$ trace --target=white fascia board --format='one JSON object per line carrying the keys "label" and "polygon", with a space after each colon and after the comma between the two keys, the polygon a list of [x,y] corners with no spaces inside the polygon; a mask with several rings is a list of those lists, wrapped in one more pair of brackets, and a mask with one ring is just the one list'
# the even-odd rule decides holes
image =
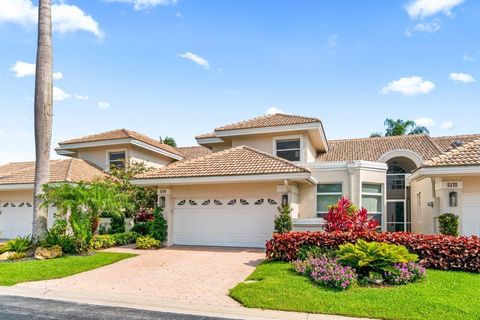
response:
{"label": "white fascia board", "polygon": [[0,191],[7,191],[24,190],[33,190],[34,186],[34,184],[9,184],[5,185],[0,185]]}
{"label": "white fascia board", "polygon": [[[290,180],[305,180],[310,181],[311,175],[310,173],[293,173],[287,174],[271,174],[255,175],[233,176],[227,176],[195,177],[178,178],[148,179],[132,179],[131,183],[138,185],[145,186],[170,185],[200,184],[225,183],[267,182]],[[314,178],[312,182],[316,181]]]}
{"label": "white fascia board", "polygon": [[427,167],[421,168],[416,171],[410,176],[409,181],[413,181],[422,177],[429,176],[427,177],[434,176],[452,176],[475,175],[480,175],[480,166],[452,166],[450,167]]}
{"label": "white fascia board", "polygon": [[226,142],[222,139],[218,138],[196,138],[197,143],[201,145],[206,144],[214,144]]}
{"label": "white fascia board", "polygon": [[327,224],[323,218],[298,218],[296,219],[292,219],[292,222],[294,226],[319,226]]}
{"label": "white fascia board", "polygon": [[321,122],[315,122],[311,123],[296,125],[292,125],[276,126],[256,128],[241,129],[229,130],[223,130],[215,131],[215,134],[219,137],[228,137],[244,135],[262,134],[267,133],[272,133],[292,131],[296,131],[317,129],[321,129]]}
{"label": "white fascia board", "polygon": [[76,154],[76,152],[69,150],[61,149],[58,148],[56,149],[55,150],[58,155],[68,156],[71,156]]}
{"label": "white fascia board", "polygon": [[377,171],[384,172],[388,169],[388,165],[384,163],[368,161],[358,160],[360,161],[347,161],[333,162],[311,163],[302,163],[301,165],[308,168],[312,171],[329,171],[343,169],[357,169],[371,171]]}

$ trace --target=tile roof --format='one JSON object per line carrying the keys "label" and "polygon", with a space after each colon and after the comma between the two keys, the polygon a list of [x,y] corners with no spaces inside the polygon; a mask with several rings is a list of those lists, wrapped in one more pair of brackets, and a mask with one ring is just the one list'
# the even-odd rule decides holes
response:
{"label": "tile roof", "polygon": [[318,156],[316,160],[318,162],[353,161],[355,160],[376,161],[386,152],[398,149],[406,149],[415,152],[424,159],[428,159],[438,155],[443,151],[439,149],[438,145],[433,142],[429,136],[425,135],[408,135],[404,136],[348,139],[340,140],[328,140],[329,151]]}
{"label": "tile roof", "polygon": [[463,135],[449,136],[435,137],[431,137],[432,140],[438,145],[441,150],[446,151],[457,147],[454,143],[455,141],[459,141],[465,143],[474,142],[472,141],[479,140],[480,138],[480,134],[471,134],[469,135]]}
{"label": "tile roof", "polygon": [[[87,161],[74,158],[63,160],[50,160],[50,182],[69,182],[92,181],[96,178],[100,178],[109,175],[93,164]],[[34,184],[35,166],[35,162],[21,162],[19,163],[12,163],[0,166],[0,185],[19,184]]]}
{"label": "tile roof", "polygon": [[97,134],[81,137],[60,142],[59,145],[68,144],[75,144],[80,143],[101,141],[108,140],[113,140],[124,139],[128,138],[140,141],[168,152],[181,156],[181,155],[176,149],[157,140],[137,132],[125,129],[119,129],[115,130],[104,132]]}
{"label": "tile roof", "polygon": [[216,176],[230,176],[272,174],[297,173],[310,173],[308,169],[296,165],[288,161],[246,146],[237,147],[214,153],[189,160],[185,160],[173,163],[163,168],[150,171],[137,176],[138,179],[159,178],[209,177]]}
{"label": "tile roof", "polygon": [[184,157],[185,160],[207,155],[211,153],[212,153],[212,151],[202,146],[189,146],[187,147],[177,147],[176,150],[181,153]]}
{"label": "tile roof", "polygon": [[206,138],[216,138],[216,132],[221,131],[258,128],[271,127],[291,125],[296,125],[312,123],[321,123],[321,119],[316,118],[285,114],[278,113],[274,114],[270,114],[257,117],[247,120],[215,128],[216,131],[212,133],[201,134],[195,137],[199,139]]}
{"label": "tile roof", "polygon": [[464,145],[443,153],[442,154],[427,161],[422,165],[425,167],[434,167],[457,166],[468,166],[473,165],[477,166],[480,165],[480,139],[467,143]]}

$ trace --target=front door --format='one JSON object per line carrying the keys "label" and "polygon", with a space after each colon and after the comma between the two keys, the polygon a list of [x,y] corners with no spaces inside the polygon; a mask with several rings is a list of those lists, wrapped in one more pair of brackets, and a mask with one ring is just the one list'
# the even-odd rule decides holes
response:
{"label": "front door", "polygon": [[407,229],[407,225],[405,217],[406,217],[406,200],[387,200],[387,231],[392,232],[404,231],[408,231]]}

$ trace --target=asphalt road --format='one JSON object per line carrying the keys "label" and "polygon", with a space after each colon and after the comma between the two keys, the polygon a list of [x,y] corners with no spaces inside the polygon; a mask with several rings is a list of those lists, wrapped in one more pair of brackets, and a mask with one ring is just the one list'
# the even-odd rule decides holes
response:
{"label": "asphalt road", "polygon": [[138,320],[142,319],[169,320],[228,320],[224,318],[216,318],[199,316],[182,314],[177,314],[133,309],[114,307],[100,306],[59,301],[38,299],[10,296],[0,296],[0,320],[47,320],[58,319],[67,320],[87,319],[104,320]]}

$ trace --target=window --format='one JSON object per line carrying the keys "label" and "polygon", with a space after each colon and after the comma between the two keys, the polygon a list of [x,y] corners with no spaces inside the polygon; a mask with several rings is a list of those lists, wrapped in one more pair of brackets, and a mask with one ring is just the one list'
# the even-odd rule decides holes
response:
{"label": "window", "polygon": [[324,218],[328,211],[328,207],[336,204],[343,194],[342,189],[342,183],[336,183],[334,184],[321,184],[317,185],[317,216]]}
{"label": "window", "polygon": [[290,161],[299,161],[301,160],[300,155],[300,139],[298,138],[296,139],[288,139],[276,140],[276,154],[277,156]]}
{"label": "window", "polygon": [[108,168],[125,169],[126,159],[126,152],[124,151],[119,151],[115,152],[109,152],[108,155]]}
{"label": "window", "polygon": [[382,185],[380,184],[362,183],[362,207],[366,208],[368,212],[370,217],[376,220],[381,227],[382,225],[383,201]]}

